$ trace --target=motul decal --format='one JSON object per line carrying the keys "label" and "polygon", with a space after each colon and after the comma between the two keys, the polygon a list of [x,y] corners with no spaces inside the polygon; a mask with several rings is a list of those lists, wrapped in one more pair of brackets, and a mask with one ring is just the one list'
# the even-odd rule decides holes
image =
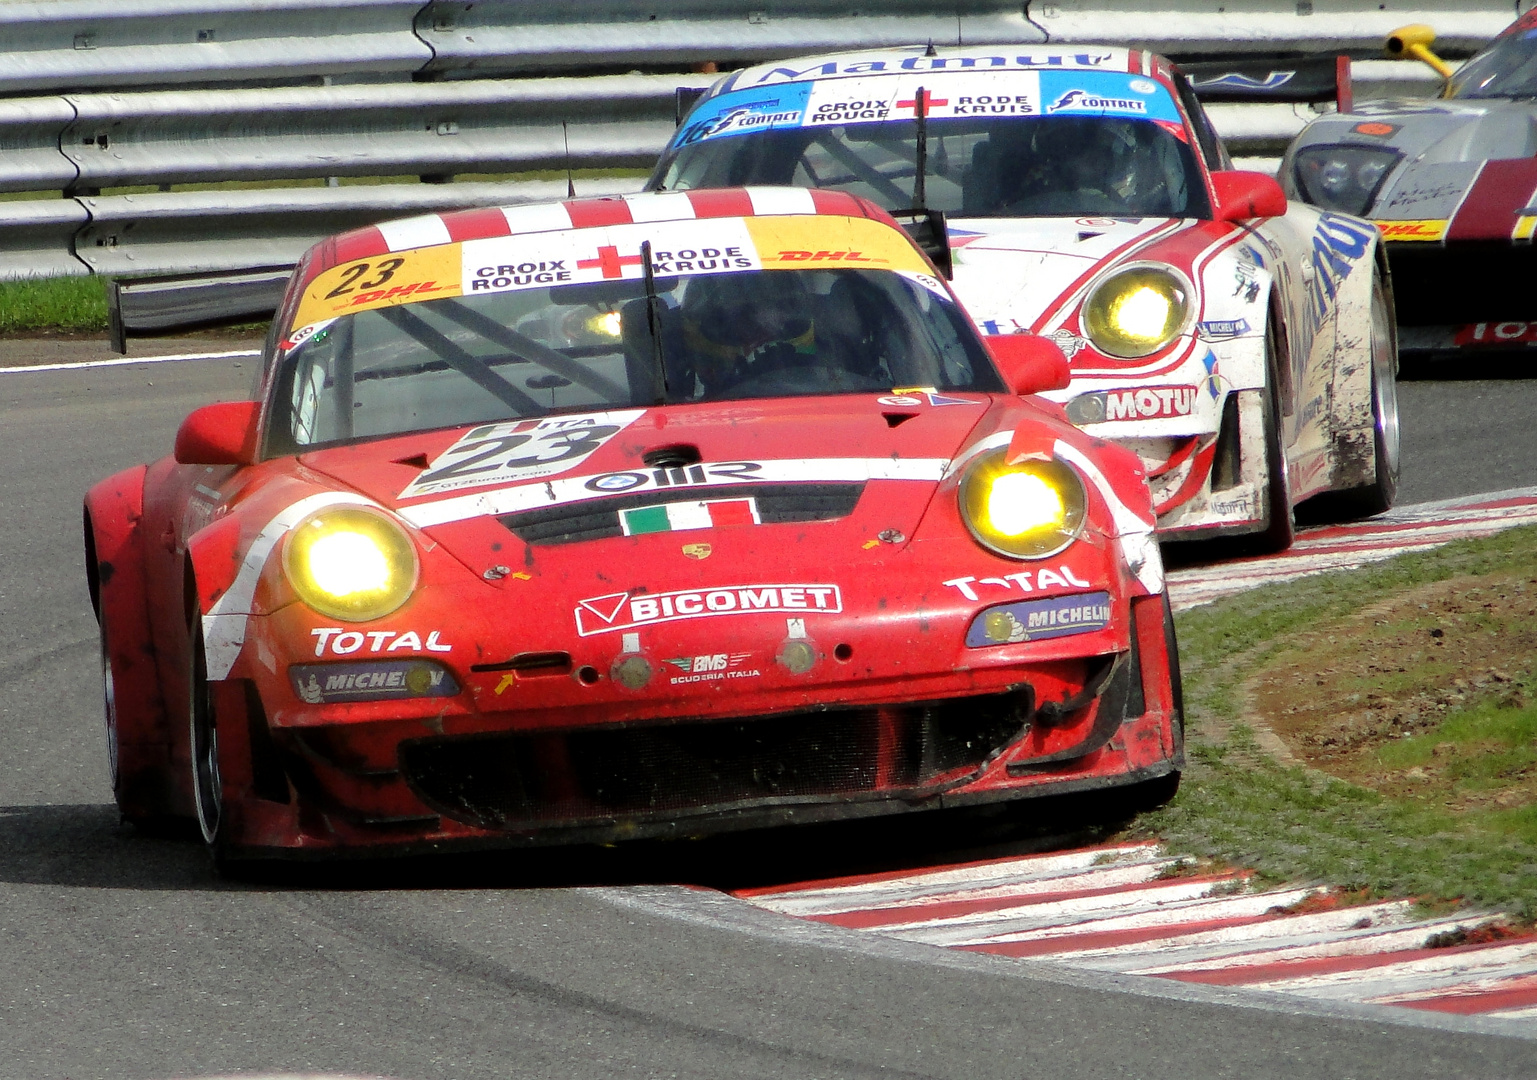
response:
{"label": "motul decal", "polygon": [[830,584],[777,584],[773,585],[735,585],[716,588],[655,593],[617,593],[580,600],[574,614],[579,635],[585,637],[665,622],[722,616],[779,612],[834,614],[843,611],[840,587]]}
{"label": "motul decal", "polygon": [[1069,402],[1066,408],[1069,419],[1076,424],[1159,419],[1186,416],[1192,413],[1196,396],[1196,387],[1188,385],[1180,385],[1109,390],[1080,395]]}

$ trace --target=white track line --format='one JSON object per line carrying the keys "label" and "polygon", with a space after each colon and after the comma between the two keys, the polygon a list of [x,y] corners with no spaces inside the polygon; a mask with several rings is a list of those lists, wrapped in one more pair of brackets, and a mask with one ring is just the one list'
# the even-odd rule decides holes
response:
{"label": "white track line", "polygon": [[1429,935],[1467,926],[1467,920],[1447,919],[1432,923],[1382,928],[1376,927],[1308,935],[1316,940],[1272,941],[1265,948],[1242,947],[1246,943],[1231,942],[1225,950],[1215,949],[1205,958],[1190,955],[1149,958],[1147,965],[1135,968],[1140,974],[1160,975],[1223,970],[1341,956],[1361,956],[1424,948]]}
{"label": "white track line", "polygon": [[[946,933],[944,928],[904,935],[931,943],[958,946],[1002,945],[1032,940],[1034,935],[1044,931],[1061,930],[1077,934],[1097,932],[1103,928],[1121,929],[1183,924],[1235,918],[1257,919],[1275,907],[1283,907],[1317,892],[1315,888],[1299,888],[1278,892],[1227,897],[1213,897],[1198,893],[1177,899],[1172,895],[1157,902],[1128,905],[1130,910],[1117,910],[1106,905],[1095,908],[1084,902],[1067,902],[1050,908],[1038,904],[1035,918],[1019,918],[998,926],[963,926]],[[1212,883],[1206,882],[1204,888],[1209,891]]]}
{"label": "white track line", "polygon": [[49,364],[0,367],[0,374],[7,374],[81,370],[111,367],[176,362],[256,357],[262,355],[262,349],[140,357],[127,357],[107,360],[72,362]]}
{"label": "white track line", "polygon": [[1093,866],[1124,865],[1126,860],[1149,861],[1157,858],[1157,845],[1150,842],[996,861],[947,870],[808,888],[742,894],[753,904],[786,914],[810,915],[857,909],[940,892],[957,886],[984,887],[994,884],[1017,883],[1087,870]]}
{"label": "white track line", "polygon": [[[1107,916],[1154,911],[1214,898],[1208,895],[1220,883],[1207,879],[1194,880],[1176,879],[1148,887],[1119,890],[1106,894],[1020,905],[1004,909],[870,928],[875,931],[903,939],[950,946],[978,943],[1001,938],[1013,933],[1044,928],[1077,920],[1085,921]],[[1300,889],[1290,893],[1273,894],[1266,906],[1285,905],[1301,898],[1313,890]]]}

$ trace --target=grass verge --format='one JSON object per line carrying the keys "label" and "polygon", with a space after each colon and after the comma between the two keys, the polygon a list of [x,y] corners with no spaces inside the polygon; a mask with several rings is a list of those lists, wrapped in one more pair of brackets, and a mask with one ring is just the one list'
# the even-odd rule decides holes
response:
{"label": "grass verge", "polygon": [[[1396,559],[1348,574],[1332,574],[1258,590],[1176,616],[1187,695],[1189,766],[1180,795],[1168,806],[1139,820],[1138,831],[1162,837],[1173,852],[1229,860],[1281,880],[1314,879],[1376,895],[1415,896],[1430,904],[1457,902],[1501,908],[1523,919],[1537,918],[1537,830],[1524,827],[1537,813],[1533,808],[1474,813],[1381,792],[1301,766],[1283,764],[1262,748],[1240,714],[1241,684],[1257,669],[1286,655],[1300,637],[1342,623],[1369,605],[1389,601],[1411,589],[1463,575],[1537,574],[1537,528],[1527,527]],[[1525,763],[1533,727],[1523,700],[1508,704],[1483,698],[1442,718],[1436,731],[1414,736],[1389,754],[1412,757],[1422,749],[1414,740],[1446,741],[1465,729],[1489,733],[1508,758]]]}
{"label": "grass verge", "polygon": [[44,331],[65,332],[101,332],[107,330],[108,318],[104,281],[99,277],[81,276],[0,281],[0,336]]}

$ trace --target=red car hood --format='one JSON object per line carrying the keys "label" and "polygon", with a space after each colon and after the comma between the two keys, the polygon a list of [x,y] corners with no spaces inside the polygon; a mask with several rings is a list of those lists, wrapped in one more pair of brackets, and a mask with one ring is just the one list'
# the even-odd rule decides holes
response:
{"label": "red car hood", "polygon": [[[738,496],[745,486],[901,480],[884,506],[887,526],[911,536],[947,463],[958,454],[1001,403],[984,394],[940,394],[921,390],[899,393],[636,409],[493,424],[419,434],[304,454],[300,463],[377,501],[423,529],[472,568],[485,564],[491,542],[501,551],[512,538],[493,518],[571,509],[624,495],[626,502],[664,502],[681,488],[697,491],[699,499]],[[499,559],[513,566],[511,550]]]}

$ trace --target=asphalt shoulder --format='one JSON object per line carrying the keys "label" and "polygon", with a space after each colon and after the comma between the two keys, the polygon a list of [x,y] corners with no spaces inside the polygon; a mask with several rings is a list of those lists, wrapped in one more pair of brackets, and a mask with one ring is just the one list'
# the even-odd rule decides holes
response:
{"label": "asphalt shoulder", "polygon": [[[0,368],[10,368],[79,363],[84,364],[123,358],[111,349],[106,335],[73,335],[59,334],[0,338]],[[211,332],[184,336],[129,339],[128,358],[212,354],[262,349],[263,337],[222,332]]]}

